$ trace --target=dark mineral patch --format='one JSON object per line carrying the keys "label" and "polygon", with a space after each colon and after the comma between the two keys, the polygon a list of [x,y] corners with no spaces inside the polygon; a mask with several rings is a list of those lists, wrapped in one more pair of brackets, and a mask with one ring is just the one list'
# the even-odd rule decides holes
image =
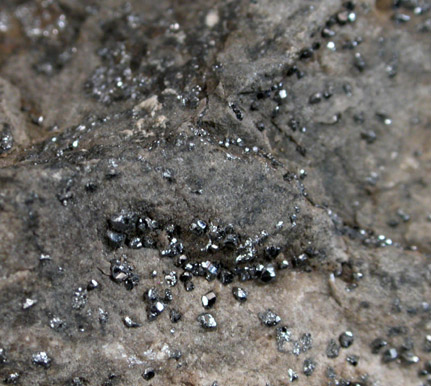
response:
{"label": "dark mineral patch", "polygon": [[326,353],[327,357],[332,359],[338,357],[340,349],[340,347],[334,339],[331,339],[328,344],[327,346]]}
{"label": "dark mineral patch", "polygon": [[5,123],[1,124],[0,122],[0,155],[11,150],[13,146],[13,138],[12,133],[8,124]]}
{"label": "dark mineral patch", "polygon": [[143,377],[146,381],[150,380],[155,377],[155,373],[154,369],[151,368],[147,368],[142,375]]}
{"label": "dark mineral patch", "polygon": [[303,365],[303,373],[308,377],[312,375],[316,368],[316,363],[314,360],[310,359],[305,359]]}
{"label": "dark mineral patch", "polygon": [[45,368],[49,368],[51,365],[51,359],[46,352],[39,352],[32,355],[32,361],[35,365],[44,367]]}

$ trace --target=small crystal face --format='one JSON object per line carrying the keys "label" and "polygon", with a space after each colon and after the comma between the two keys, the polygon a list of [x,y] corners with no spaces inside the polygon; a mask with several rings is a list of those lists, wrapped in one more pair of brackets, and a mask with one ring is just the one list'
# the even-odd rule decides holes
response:
{"label": "small crystal face", "polygon": [[232,293],[235,299],[240,302],[244,302],[247,300],[248,296],[248,295],[247,291],[240,287],[233,287],[232,289]]}
{"label": "small crystal face", "polygon": [[263,325],[270,327],[276,326],[281,320],[281,318],[275,313],[271,310],[269,309],[266,311],[262,312],[258,314],[258,316]]}
{"label": "small crystal face", "polygon": [[208,313],[202,313],[204,314],[200,314],[197,319],[201,326],[202,327],[205,329],[214,329],[217,327],[217,323],[215,319],[212,314]]}
{"label": "small crystal face", "polygon": [[206,309],[212,308],[215,305],[217,298],[216,294],[212,291],[211,291],[204,295],[203,295],[201,300],[202,302],[202,306]]}
{"label": "small crystal face", "polygon": [[353,344],[354,340],[354,336],[352,332],[350,331],[346,331],[339,336],[339,342],[341,347],[343,348],[347,348],[351,346]]}

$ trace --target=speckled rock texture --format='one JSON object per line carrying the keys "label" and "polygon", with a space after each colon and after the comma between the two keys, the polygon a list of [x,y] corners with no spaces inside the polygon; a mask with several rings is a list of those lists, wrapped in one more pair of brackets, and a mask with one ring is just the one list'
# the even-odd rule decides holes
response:
{"label": "speckled rock texture", "polygon": [[268,385],[341,386],[431,385],[431,2],[427,0],[350,1],[322,0],[119,1],[115,0],[2,0],[0,6],[0,383],[26,385],[174,385],[195,386]]}

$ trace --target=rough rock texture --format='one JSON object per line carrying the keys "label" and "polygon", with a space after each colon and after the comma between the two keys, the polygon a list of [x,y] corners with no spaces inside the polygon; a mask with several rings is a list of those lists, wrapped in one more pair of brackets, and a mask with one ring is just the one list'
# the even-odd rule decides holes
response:
{"label": "rough rock texture", "polygon": [[[431,385],[431,264],[431,1],[415,0],[339,2],[334,0],[148,1],[89,0],[27,1],[2,0],[0,16],[0,381],[25,385],[290,385]],[[246,292],[246,300],[239,298],[237,286]]]}

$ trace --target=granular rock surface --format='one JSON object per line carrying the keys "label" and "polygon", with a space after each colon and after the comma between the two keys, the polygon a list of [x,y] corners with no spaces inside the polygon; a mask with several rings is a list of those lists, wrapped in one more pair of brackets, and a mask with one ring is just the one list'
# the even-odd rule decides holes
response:
{"label": "granular rock surface", "polygon": [[427,0],[350,1],[320,0],[121,1],[115,0],[1,0],[0,17],[0,383],[28,385],[308,385],[431,385],[431,2]]}

